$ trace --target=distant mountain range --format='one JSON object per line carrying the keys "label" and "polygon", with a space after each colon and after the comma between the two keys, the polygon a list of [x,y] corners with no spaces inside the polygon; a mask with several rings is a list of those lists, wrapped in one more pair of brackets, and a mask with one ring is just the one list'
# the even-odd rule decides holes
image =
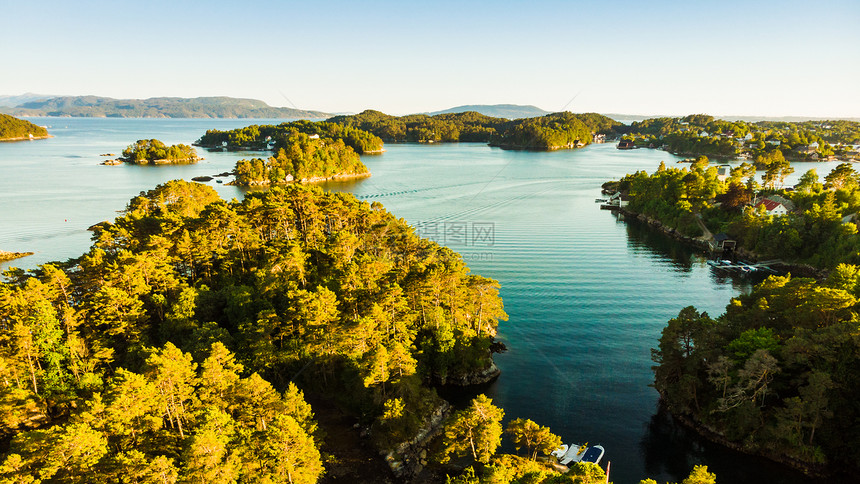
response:
{"label": "distant mountain range", "polygon": [[318,111],[273,107],[260,100],[225,97],[205,97],[191,98],[163,97],[144,99],[118,99],[94,96],[68,96],[43,99],[32,99],[34,95],[27,94],[20,96],[1,96],[0,100],[9,103],[19,99],[30,97],[12,107],[3,107],[4,102],[0,102],[0,112],[18,116],[48,116],[142,118],[267,118],[293,119],[325,119],[332,115]]}
{"label": "distant mountain range", "polygon": [[35,101],[56,97],[55,95],[47,95],[31,93],[27,93],[20,95],[0,95],[0,107],[15,107],[25,103]]}
{"label": "distant mountain range", "polygon": [[527,118],[542,116],[551,113],[532,105],[496,104],[498,105],[466,105],[454,107],[439,111],[428,113],[430,115],[434,115],[452,113],[458,113],[470,111],[474,111],[492,117],[512,119]]}

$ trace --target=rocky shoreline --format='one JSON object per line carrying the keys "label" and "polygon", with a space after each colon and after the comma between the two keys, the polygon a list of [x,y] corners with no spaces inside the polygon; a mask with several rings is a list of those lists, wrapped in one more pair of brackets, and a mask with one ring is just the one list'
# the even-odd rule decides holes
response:
{"label": "rocky shoreline", "polygon": [[28,256],[34,254],[34,252],[14,252],[0,251],[0,262],[8,261]]}
{"label": "rocky shoreline", "polygon": [[746,448],[742,445],[727,439],[720,431],[705,424],[693,415],[673,411],[666,403],[663,393],[660,391],[660,403],[678,423],[702,437],[710,441],[738,452],[764,458],[790,467],[801,472],[810,477],[817,478],[829,477],[833,473],[828,471],[827,466],[805,461],[785,454],[771,451],[767,448],[753,450]]}
{"label": "rocky shoreline", "polygon": [[27,141],[38,140],[52,138],[52,135],[47,135],[43,136],[25,137],[3,138],[0,138],[0,142],[6,142]]}
{"label": "rocky shoreline", "polygon": [[[687,236],[679,232],[674,228],[664,224],[658,220],[637,212],[632,211],[625,207],[619,207],[617,211],[626,217],[630,217],[647,224],[652,227],[677,240],[703,250],[710,251],[711,247],[705,238]],[[780,271],[802,277],[810,277],[819,280],[823,280],[827,278],[829,271],[805,264],[782,262],[772,264],[772,266],[778,268]],[[735,249],[735,254],[742,259],[753,263],[761,261],[763,259],[757,254],[740,246]]]}
{"label": "rocky shoreline", "polygon": [[[368,172],[366,173],[344,173],[327,176],[318,176],[288,181],[276,184],[277,185],[286,185],[295,183],[308,184],[319,183],[333,181],[345,181],[354,179],[358,179],[370,177],[372,173]],[[225,185],[236,186],[261,187],[269,186],[273,185],[270,180],[265,180],[255,181],[248,184],[239,184],[234,180],[226,183]]]}

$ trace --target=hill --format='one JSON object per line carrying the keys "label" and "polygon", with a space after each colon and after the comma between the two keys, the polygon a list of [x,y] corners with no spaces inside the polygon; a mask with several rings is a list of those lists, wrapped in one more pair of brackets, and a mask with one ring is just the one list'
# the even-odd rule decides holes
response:
{"label": "hill", "polygon": [[19,119],[5,114],[0,114],[0,141],[8,141],[30,139],[37,139],[49,137],[47,130],[28,121]]}
{"label": "hill", "polygon": [[472,111],[491,117],[512,119],[527,118],[543,116],[551,113],[532,105],[496,104],[498,105],[466,105],[454,107],[444,110],[429,113],[430,116],[441,114],[460,113]]}
{"label": "hill", "polygon": [[94,96],[65,96],[27,102],[13,108],[0,108],[0,111],[15,115],[30,116],[112,117],[126,118],[135,117],[195,118],[270,118],[293,119],[322,119],[331,115],[322,112],[287,108],[272,107],[260,100],[224,97],[203,97],[193,98],[161,97],[145,99],[118,99]]}
{"label": "hill", "polygon": [[46,99],[57,96],[31,93],[30,92],[19,95],[0,95],[0,106],[16,107],[24,103]]}

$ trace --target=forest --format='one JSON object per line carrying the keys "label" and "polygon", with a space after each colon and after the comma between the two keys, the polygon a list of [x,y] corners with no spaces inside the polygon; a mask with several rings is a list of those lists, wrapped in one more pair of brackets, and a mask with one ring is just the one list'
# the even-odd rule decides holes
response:
{"label": "forest", "polygon": [[776,122],[769,121],[751,122],[721,120],[708,115],[699,114],[674,118],[666,117],[652,118],[617,128],[624,140],[633,140],[637,147],[662,148],[675,154],[696,156],[703,155],[716,158],[734,158],[739,155],[746,156],[750,159],[778,150],[788,159],[799,161],[816,161],[826,159],[832,156],[839,158],[857,157],[857,147],[860,143],[860,122],[838,120],[830,121]]}
{"label": "forest", "polygon": [[[629,210],[654,218],[684,235],[696,237],[703,233],[696,220],[700,218],[711,233],[725,232],[742,247],[763,259],[777,259],[808,264],[825,269],[832,269],[841,263],[860,264],[860,253],[856,250],[860,243],[856,215],[860,208],[860,176],[850,163],[839,163],[822,181],[814,168],[802,175],[797,186],[788,189],[782,187],[785,177],[794,170],[782,157],[759,156],[753,164],[744,163],[732,169],[729,177],[724,181],[718,180],[716,167],[709,165],[706,157],[701,157],[688,168],[668,168],[662,163],[656,172],[650,175],[643,171],[627,175],[620,182],[609,184],[629,196]],[[761,205],[757,207],[751,202],[775,195],[793,203],[795,209],[784,215],[769,215]],[[756,178],[756,166],[764,170],[759,182]]]}
{"label": "forest", "polygon": [[234,184],[242,186],[280,184],[296,181],[318,180],[339,176],[369,175],[369,170],[360,160],[360,156],[340,139],[335,140],[319,138],[313,139],[302,133],[297,133],[289,138],[282,140],[276,154],[265,160],[257,158],[249,160],[239,160],[234,167],[235,179]]}
{"label": "forest", "polygon": [[857,469],[860,465],[860,374],[860,343],[857,322],[858,298],[860,294],[860,267],[840,263],[823,282],[805,278],[772,276],[748,294],[733,298],[722,315],[714,319],[691,306],[683,309],[665,327],[653,355],[656,387],[673,414],[689,417],[697,426],[749,452],[764,455],[811,472]]}
{"label": "forest", "polygon": [[479,371],[491,364],[490,349],[499,319],[506,318],[495,281],[471,274],[457,253],[416,236],[413,229],[375,203],[360,202],[350,195],[293,185],[247,196],[243,201],[224,202],[209,186],[173,180],[131,200],[122,216],[98,229],[91,249],[76,260],[44,265],[32,272],[8,270],[0,287],[0,357],[2,434],[11,441],[0,465],[0,473],[7,482],[316,482],[322,471],[319,443],[324,439],[302,394],[310,391],[345,407],[374,427],[374,440],[383,449],[413,435],[441,401],[430,384]]}
{"label": "forest", "polygon": [[36,125],[28,121],[16,118],[12,116],[4,114],[0,114],[0,141],[12,139],[27,138],[31,135],[34,137],[44,137],[48,136],[48,131],[44,128]]}
{"label": "forest", "polygon": [[184,144],[180,144],[168,146],[160,140],[154,139],[146,139],[137,141],[123,150],[120,160],[128,163],[145,165],[146,164],[187,163],[195,163],[200,159],[193,147]]}
{"label": "forest", "polygon": [[385,141],[396,142],[482,142],[506,148],[543,150],[576,147],[578,141],[583,146],[592,142],[592,133],[610,133],[621,124],[597,113],[574,114],[567,112],[550,114],[542,117],[520,119],[511,121],[501,118],[494,118],[475,112],[449,113],[430,116],[421,114],[396,117],[376,111],[368,110],[356,115],[336,116],[327,121],[372,132]]}
{"label": "forest", "polygon": [[286,148],[290,138],[297,134],[303,134],[309,136],[315,136],[325,140],[341,141],[359,154],[367,154],[383,151],[383,140],[367,131],[362,129],[329,122],[313,122],[303,120],[283,123],[279,125],[254,125],[227,131],[209,130],[194,144],[206,148],[223,148],[238,150],[258,150]]}

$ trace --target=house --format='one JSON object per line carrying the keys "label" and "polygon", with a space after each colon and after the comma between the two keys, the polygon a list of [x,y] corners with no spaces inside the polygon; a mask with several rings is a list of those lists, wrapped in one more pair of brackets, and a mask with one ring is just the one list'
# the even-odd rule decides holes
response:
{"label": "house", "polygon": [[778,146],[782,143],[781,142],[780,140],[773,139],[769,139],[771,140],[767,140],[766,143],[771,145],[774,146]]}
{"label": "house", "polygon": [[795,206],[791,201],[777,195],[772,195],[764,198],[754,205],[757,210],[759,206],[763,206],[769,215],[785,215],[794,210]]}
{"label": "house", "polygon": [[617,146],[617,149],[633,149],[636,147],[635,146],[633,141],[621,140]]}
{"label": "house", "polygon": [[743,138],[744,141],[749,141],[753,139],[753,134],[751,133],[747,133]]}
{"label": "house", "polygon": [[699,134],[700,137],[708,137],[709,135],[708,131],[702,130]]}
{"label": "house", "polygon": [[308,136],[309,139],[318,139],[320,138],[319,134],[313,134]]}
{"label": "house", "polygon": [[819,143],[817,142],[811,142],[813,143],[809,143],[808,148],[811,149],[816,149],[816,151],[819,147]]}
{"label": "house", "polygon": [[730,177],[731,173],[731,166],[726,164],[721,165],[717,166],[717,179],[722,182],[724,182]]}

